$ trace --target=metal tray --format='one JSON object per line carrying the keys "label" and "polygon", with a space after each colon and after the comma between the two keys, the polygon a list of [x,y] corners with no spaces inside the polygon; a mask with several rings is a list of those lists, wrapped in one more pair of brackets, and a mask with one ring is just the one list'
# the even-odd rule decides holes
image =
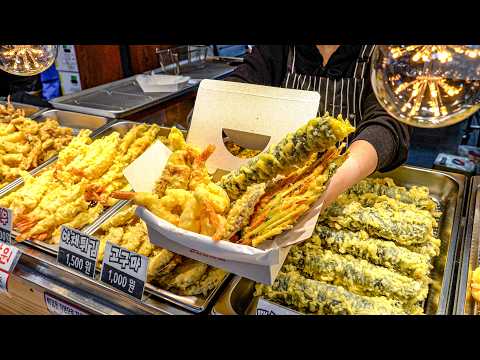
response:
{"label": "metal tray", "polygon": [[460,262],[457,279],[455,298],[455,302],[453,314],[460,315],[480,315],[480,304],[476,303],[470,294],[470,279],[472,271],[476,269],[480,263],[480,176],[476,176],[471,179],[469,201],[467,209],[466,225],[464,241],[461,248]]}
{"label": "metal tray", "polygon": [[[438,234],[442,242],[439,256],[434,259],[434,267],[431,274],[433,280],[425,304],[425,314],[448,314],[450,310],[453,287],[453,278],[455,267],[455,259],[458,237],[461,232],[461,220],[463,201],[465,177],[461,175],[409,166],[402,166],[390,172],[373,175],[377,177],[391,177],[398,185],[408,187],[414,185],[428,186],[432,197],[439,203],[443,213],[439,223]],[[220,296],[211,313],[228,315],[239,314],[254,314],[257,299],[253,297],[255,282],[237,276],[234,279]]]}
{"label": "metal tray", "polygon": [[[234,70],[234,67],[221,63],[209,63],[202,69],[198,69],[187,72],[183,74],[192,78],[185,87],[179,91],[175,92],[155,93],[144,93],[136,80],[135,76],[130,77],[75,93],[53,99],[50,102],[54,108],[75,111],[87,114],[98,115],[113,118],[119,118],[127,116],[169,100],[179,96],[192,90],[198,85],[201,79],[208,78],[217,79],[227,75]],[[152,71],[159,74],[159,69]]]}
{"label": "metal tray", "polygon": [[[115,121],[105,125],[105,126],[98,128],[95,132],[91,134],[91,138],[96,139],[103,136],[106,136],[115,131],[120,133],[122,137],[134,126],[140,124],[132,121]],[[58,245],[52,245],[33,240],[26,240],[25,242],[41,250],[56,256],[58,252]],[[0,190],[0,198],[21,187],[24,182],[22,177],[14,181]],[[29,172],[32,175],[36,175],[46,169],[57,161],[58,157],[56,156]],[[162,135],[168,134],[170,128],[162,128],[163,133]],[[106,209],[104,213],[110,211],[110,209]],[[91,224],[83,229],[82,230],[86,229],[93,224]],[[14,231],[12,235],[16,235]],[[100,218],[104,215],[102,214]]]}
{"label": "metal tray", "polygon": [[134,77],[131,77],[89,89],[80,92],[64,96],[49,101],[55,108],[82,112],[83,113],[118,118],[127,116],[159,103],[169,97],[170,93],[144,93]]}
{"label": "metal tray", "polygon": [[[49,118],[57,120],[60,126],[70,128],[73,130],[73,134],[77,135],[80,129],[89,129],[93,131],[92,136],[96,134],[100,130],[105,129],[108,122],[107,118],[71,112],[53,109],[49,110],[43,110],[35,112],[30,119],[40,122],[44,121]],[[2,188],[0,188],[0,197],[8,193],[23,183],[23,179],[18,178]],[[56,155],[54,156],[30,171],[30,174],[34,175],[57,160],[57,156]]]}
{"label": "metal tray", "polygon": [[[180,296],[150,284],[146,284],[145,289],[146,293],[157,296],[162,299],[195,313],[199,313],[205,311],[212,301],[217,293],[229,276],[228,274],[221,283],[216,288],[211,291],[207,297],[201,296]],[[93,223],[88,225],[80,230],[88,235],[94,235],[101,225],[120,211],[130,202],[128,201],[119,201],[113,206],[105,210]],[[128,121],[117,121],[102,128],[91,138],[98,138],[109,134],[116,131],[123,135],[134,126],[139,123]],[[56,257],[58,254],[58,245],[47,244],[43,242],[34,240],[25,240],[24,243],[49,254]],[[160,135],[168,135],[170,128],[162,128]],[[11,191],[15,190],[23,184],[23,180],[10,190]],[[36,171],[37,173],[54,163],[54,160],[47,165]],[[14,238],[18,233],[14,231]],[[4,192],[0,197],[6,195]]]}
{"label": "metal tray", "polygon": [[[91,138],[95,139],[102,136],[106,136],[115,131],[119,132],[122,136],[126,134],[126,132],[138,123],[130,121],[116,121],[114,122],[108,123],[98,129],[91,134]],[[38,249],[55,256],[58,254],[58,245],[47,244],[43,242],[34,240],[25,240],[26,243]],[[0,198],[15,190],[16,190],[22,186],[24,182],[23,178],[19,178],[0,189]],[[42,171],[46,169],[57,161],[58,156],[54,156],[46,162],[29,172],[33,176],[38,174]],[[73,113],[56,110],[52,110],[55,114],[68,123],[67,119],[71,120],[70,124],[74,125],[75,124],[74,120],[81,119],[74,116],[69,115]],[[18,234],[14,231],[12,233],[14,237]],[[48,117],[49,116],[44,116],[40,121]],[[58,114],[67,114],[66,116]],[[81,116],[85,114],[77,114]],[[85,116],[90,117],[90,114]],[[108,208],[105,212],[109,211]],[[89,227],[87,226],[82,230]]]}
{"label": "metal tray", "polygon": [[32,119],[40,122],[45,120],[49,118],[57,121],[61,126],[66,127],[73,129],[75,136],[82,129],[89,129],[93,131],[103,127],[109,122],[109,118],[104,117],[84,114],[80,113],[61,110],[55,109],[50,109],[34,115],[33,114]]}
{"label": "metal tray", "polygon": [[[43,108],[36,106],[28,104],[19,103],[15,102],[11,102],[11,103],[16,109],[20,109],[24,110],[26,118],[27,117],[31,117],[36,114],[46,110],[46,108]],[[0,101],[0,104],[5,106],[9,103],[6,101]]]}
{"label": "metal tray", "polygon": [[[211,303],[217,293],[228,278],[230,276],[227,274],[217,287],[210,292],[207,297],[202,295],[196,296],[184,296],[178,295],[149,283],[145,284],[145,290],[146,292],[159,297],[176,305],[196,313],[204,312]],[[124,202],[117,203],[114,209],[105,214],[105,216],[101,216],[97,221],[84,230],[86,234],[95,236],[96,231],[100,228],[100,226],[127,206],[130,205],[130,201],[122,201]]]}

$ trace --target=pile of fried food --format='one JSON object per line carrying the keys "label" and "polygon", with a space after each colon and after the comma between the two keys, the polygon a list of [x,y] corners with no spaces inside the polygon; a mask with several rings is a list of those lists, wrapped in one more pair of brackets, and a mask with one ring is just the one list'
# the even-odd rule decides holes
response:
{"label": "pile of fried food", "polygon": [[200,295],[207,296],[210,291],[218,286],[227,275],[225,271],[217,269],[202,263],[173,253],[150,243],[145,223],[135,215],[136,205],[129,204],[118,213],[103,224],[98,231],[94,234],[100,241],[98,261],[99,259],[100,265],[103,260],[105,247],[107,241],[148,257],[149,261],[147,276],[148,282],[179,295],[188,296]]}
{"label": "pile of fried food", "polygon": [[474,300],[480,303],[480,267],[479,265],[472,273],[470,286],[471,288],[471,296],[472,296]]}
{"label": "pile of fried food", "polygon": [[115,131],[108,135],[97,139],[92,139],[90,130],[83,129],[59,154],[57,161],[34,177],[25,173],[23,186],[0,199],[0,206],[12,209],[14,214],[14,227],[19,233],[15,240],[20,241],[27,239],[43,241],[49,243],[58,244],[61,224],[78,229],[90,224],[99,217],[105,208],[113,205],[117,200],[111,198],[110,194],[119,189],[131,189],[123,174],[123,169],[145,151],[159,136],[160,130],[159,125],[135,125],[122,137],[120,133]]}
{"label": "pile of fried food", "polygon": [[231,154],[243,159],[250,158],[257,156],[261,151],[259,150],[248,149],[236,144],[232,141],[230,140],[226,140],[228,141],[224,141],[224,144]]}
{"label": "pile of fried food", "polygon": [[203,151],[185,142],[184,138],[176,129],[172,129],[168,141],[172,153],[153,193],[116,192],[111,195],[115,198],[133,200],[137,205],[144,206],[157,216],[181,228],[209,236],[216,240],[225,240],[255,247],[291,228],[322,194],[329,179],[346,158],[347,152],[341,155],[344,145],[336,145],[348,136],[354,129],[349,123],[341,118],[335,118],[327,115],[313,119],[293,133],[287,135],[276,145],[251,160],[245,165],[223,177],[218,183],[214,183],[205,166],[205,162],[214,150],[214,146],[210,145]]}
{"label": "pile of fried food", "polygon": [[224,226],[225,220],[224,216],[230,207],[230,200],[226,192],[219,186],[212,182],[205,166],[205,162],[214,150],[214,146],[209,146],[203,151],[196,147],[186,143],[182,133],[173,127],[167,139],[166,144],[172,151],[161,177],[156,181],[154,193],[116,191],[111,196],[118,199],[132,200],[138,205],[145,207],[157,216],[183,229],[213,237]]}
{"label": "pile of fried food", "polygon": [[368,178],[350,189],[320,215],[314,235],[308,240],[292,248],[273,286],[256,284],[256,294],[304,313],[317,314],[422,314],[424,301],[428,294],[433,257],[439,256],[441,241],[433,235],[441,213],[437,211],[437,204],[432,200],[426,187],[413,187],[409,189],[398,186],[389,178]]}
{"label": "pile of fried food", "polygon": [[48,119],[42,122],[38,122],[26,117],[23,109],[15,109],[10,102],[5,105],[0,105],[0,188],[41,164],[58,153],[62,149],[73,139],[71,128],[61,127],[57,121],[52,119]]}

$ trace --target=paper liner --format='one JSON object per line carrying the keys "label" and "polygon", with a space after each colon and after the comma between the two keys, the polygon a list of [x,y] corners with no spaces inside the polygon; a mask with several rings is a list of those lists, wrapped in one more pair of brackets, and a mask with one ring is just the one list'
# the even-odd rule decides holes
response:
{"label": "paper liner", "polygon": [[179,228],[156,216],[147,209],[142,207],[137,207],[136,214],[147,223],[147,225],[169,240],[211,256],[226,260],[231,260],[260,265],[274,265],[280,263],[279,249],[287,247],[308,239],[312,236],[317,221],[324,201],[320,198],[313,205],[308,212],[303,215],[293,227],[293,228],[275,237],[274,239],[266,241],[257,248],[251,246],[229,242],[224,240],[215,241],[210,237]]}

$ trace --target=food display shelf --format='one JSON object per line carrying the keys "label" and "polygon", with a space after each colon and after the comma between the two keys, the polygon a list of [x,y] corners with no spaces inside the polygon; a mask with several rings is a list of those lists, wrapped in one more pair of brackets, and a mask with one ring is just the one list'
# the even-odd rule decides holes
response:
{"label": "food display shelf", "polygon": [[[117,290],[107,286],[100,282],[78,274],[63,266],[58,264],[55,257],[40,250],[23,243],[19,243],[15,245],[22,253],[20,260],[13,272],[9,287],[12,294],[15,289],[17,283],[25,283],[28,290],[23,292],[24,301],[36,309],[35,313],[40,310],[44,313],[48,313],[44,298],[45,294],[52,295],[80,309],[89,314],[112,315],[127,314],[188,315],[192,313],[163,301],[146,293],[141,301],[126,295]],[[14,299],[12,296],[5,299],[13,306]],[[0,308],[2,300],[0,296]]]}
{"label": "food display shelf", "polygon": [[[113,131],[118,131],[122,135],[126,133],[129,129],[138,124],[130,121],[116,121],[108,122],[107,118],[56,110],[50,110],[34,118],[35,121],[44,121],[48,116],[43,114],[49,113],[60,122],[60,125],[72,128],[76,133],[80,129],[88,129],[93,130],[91,137],[94,139],[107,135]],[[23,178],[18,178],[2,188],[0,188],[0,197],[4,196],[22,186],[24,182]],[[58,160],[58,154],[37,167],[33,169],[29,172],[33,177],[53,164]]]}
{"label": "food display shelf", "polygon": [[[153,297],[161,299],[161,303],[165,302],[184,309],[189,313],[199,313],[205,311],[215,297],[218,291],[230,276],[227,275],[221,283],[206,296],[181,296],[159,288],[150,284],[146,284],[145,289],[146,298],[154,302]],[[37,268],[45,272],[46,274],[61,277],[60,270],[68,271],[68,269],[56,263],[55,260],[58,254],[58,245],[49,244],[35,240],[26,240],[22,243],[16,243],[14,240],[15,245],[24,248],[29,245],[28,255],[34,253],[37,260],[39,259]],[[88,235],[94,235],[101,225],[120,211],[128,204],[128,201],[120,201],[113,206],[105,210],[98,219],[91,224],[80,230]],[[123,135],[134,126],[139,124],[134,122],[121,120],[117,120],[99,128],[91,137],[95,139],[108,135],[114,131],[118,132]],[[71,285],[81,289],[85,284],[79,285],[83,281],[89,282],[91,280],[75,274],[74,280],[72,280]],[[22,186],[24,180],[19,180],[9,186],[8,191],[4,191],[0,193],[0,197],[6,195]],[[31,173],[36,174],[54,164],[58,157],[56,157],[50,161],[35,169]],[[160,135],[167,136],[169,132],[170,128],[161,128]],[[51,110],[55,114],[62,118],[62,114],[69,113],[58,110]],[[80,115],[78,128],[85,125]],[[73,115],[72,120],[78,119]],[[108,288],[100,284],[101,288]],[[14,236],[19,234],[14,231]],[[47,113],[44,117],[50,117]],[[55,269],[51,270],[54,264]],[[149,310],[156,311],[154,308]],[[89,117],[92,115],[84,115]],[[97,279],[99,274],[97,271]]]}
{"label": "food display shelf", "polygon": [[[145,286],[145,291],[162,299],[195,313],[200,313],[205,311],[209,306],[219,290],[229,277],[227,274],[224,279],[220,282],[216,288],[209,292],[208,296],[199,295],[195,296],[186,296],[178,295],[172,292],[163,289],[153,284],[147,283]],[[95,223],[84,229],[86,234],[95,236],[95,233],[101,226],[104,223],[121,211],[132,202],[128,201],[121,201],[113,208],[98,219]]]}
{"label": "food display shelf", "polygon": [[[454,278],[457,248],[463,232],[461,222],[466,178],[462,175],[415,167],[409,166],[402,166],[390,172],[373,175],[377,177],[391,177],[397,185],[408,187],[415,185],[428,187],[431,195],[440,206],[442,215],[438,223],[438,235],[442,242],[439,256],[434,259],[433,269],[431,274],[433,282],[430,286],[428,296],[424,305],[425,314],[450,314],[454,289]],[[212,314],[221,315],[254,314],[258,298],[253,296],[255,289],[255,283],[250,280],[236,276],[229,284],[221,295],[212,310]]]}
{"label": "food display shelf", "polygon": [[[181,297],[147,283],[143,299],[139,301],[103,284],[97,280],[80,275],[57,263],[58,246],[30,240],[15,244],[23,254],[12,276],[13,281],[18,278],[45,294],[53,294],[89,313],[98,314],[189,314],[207,312],[213,305],[212,314],[254,314],[258,298],[253,297],[255,282],[237,276],[231,281],[231,276],[226,276],[222,283],[206,297],[198,296]],[[432,196],[442,209],[442,216],[438,223],[438,236],[442,241],[440,255],[434,259],[434,267],[431,274],[433,279],[425,305],[425,314],[446,314],[450,312],[455,299],[455,312],[474,313],[476,309],[466,295],[469,271],[477,265],[479,260],[479,240],[478,227],[480,220],[480,194],[477,190],[480,185],[480,181],[477,177],[472,182],[467,231],[467,239],[462,243],[464,225],[462,218],[466,181],[466,176],[439,171],[408,166],[403,166],[395,170],[374,176],[392,178],[398,185],[408,187],[415,185],[428,187]],[[96,129],[91,136],[96,139],[115,131],[123,135],[137,123],[132,121],[118,120],[109,121],[106,117],[101,117],[55,109],[35,113],[34,120],[41,121],[49,117],[58,120],[60,124],[78,130],[84,128]],[[100,226],[127,205],[128,201],[121,201],[107,210],[94,222],[81,230],[93,236]],[[0,190],[0,198],[23,185],[24,180],[18,179]],[[30,172],[34,176],[55,163],[58,157],[54,157]],[[463,249],[457,284],[455,282],[456,266],[457,262],[456,255],[459,248]],[[162,135],[167,135],[170,128],[162,128]]]}
{"label": "food display shelf", "polygon": [[460,264],[458,270],[455,299],[455,303],[453,313],[457,315],[476,315],[480,314],[480,304],[476,302],[471,296],[470,291],[470,279],[472,272],[480,265],[480,176],[476,176],[471,179],[466,221],[464,242],[460,252]]}

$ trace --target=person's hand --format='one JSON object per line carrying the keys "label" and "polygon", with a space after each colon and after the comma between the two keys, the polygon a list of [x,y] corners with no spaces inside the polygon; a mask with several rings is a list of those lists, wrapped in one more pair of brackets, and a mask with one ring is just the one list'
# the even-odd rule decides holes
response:
{"label": "person's hand", "polygon": [[349,155],[345,162],[337,170],[330,180],[328,188],[322,196],[324,202],[322,207],[322,211],[335,201],[338,196],[348,189],[373,173],[377,167],[378,159],[377,153],[374,147],[368,142],[364,140],[360,140],[353,142],[349,148]]}

